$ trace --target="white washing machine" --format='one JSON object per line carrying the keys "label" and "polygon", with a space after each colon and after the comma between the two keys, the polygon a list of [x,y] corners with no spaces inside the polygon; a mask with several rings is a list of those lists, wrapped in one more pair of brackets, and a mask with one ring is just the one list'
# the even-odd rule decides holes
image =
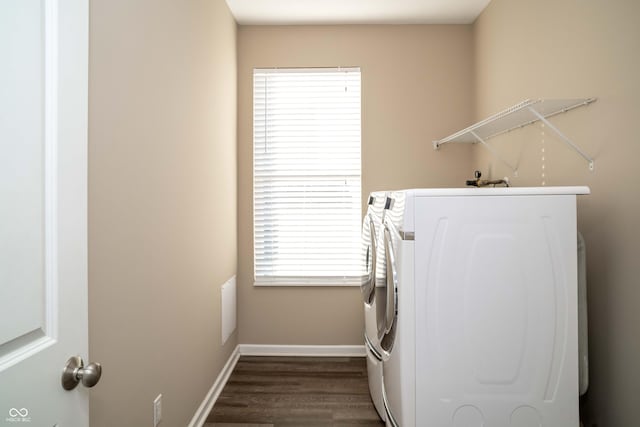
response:
{"label": "white washing machine", "polygon": [[382,352],[378,336],[379,310],[385,307],[378,302],[386,297],[382,294],[381,285],[384,281],[384,267],[379,261],[384,255],[381,234],[386,196],[385,192],[374,192],[369,195],[367,212],[363,221],[362,235],[364,268],[363,281],[361,288],[364,302],[364,309],[365,325],[364,338],[367,355],[367,364],[368,380],[371,397],[379,416],[384,420],[385,416],[382,393]]}
{"label": "white washing machine", "polygon": [[578,405],[579,381],[576,195],[590,193],[587,187],[543,187],[534,188],[440,189],[410,190],[392,193],[393,205],[384,218],[383,232],[387,263],[387,288],[389,293],[385,331],[381,341],[383,356],[383,396],[388,426],[540,427],[577,427],[579,423]]}

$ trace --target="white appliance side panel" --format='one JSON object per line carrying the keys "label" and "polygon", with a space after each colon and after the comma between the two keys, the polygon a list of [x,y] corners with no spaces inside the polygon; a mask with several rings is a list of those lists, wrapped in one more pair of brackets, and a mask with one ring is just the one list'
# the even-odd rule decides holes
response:
{"label": "white appliance side panel", "polygon": [[371,305],[364,302],[365,333],[367,337],[378,353],[380,354],[382,350],[381,351],[378,335],[377,315],[376,313],[377,309],[377,305],[376,300],[381,296],[377,293],[375,298]]}
{"label": "white appliance side panel", "polygon": [[[397,332],[395,341],[391,351],[383,361],[383,382],[390,411],[398,425],[405,427],[426,425],[416,421],[415,416],[416,397],[415,390],[416,367],[415,346],[415,289],[413,285],[414,281],[414,258],[415,246],[413,241],[398,241],[396,257],[397,265],[398,283]],[[389,421],[386,425],[391,425]]]}
{"label": "white appliance side panel", "polygon": [[575,195],[545,196],[416,198],[415,259],[416,273],[416,425],[489,426],[527,427],[532,426],[578,426],[577,281]]}
{"label": "white appliance side panel", "polygon": [[365,343],[365,346],[367,358],[367,365],[368,381],[370,394],[376,410],[381,419],[385,420],[386,416],[384,406],[382,392],[382,387],[383,363],[376,358],[368,344]]}

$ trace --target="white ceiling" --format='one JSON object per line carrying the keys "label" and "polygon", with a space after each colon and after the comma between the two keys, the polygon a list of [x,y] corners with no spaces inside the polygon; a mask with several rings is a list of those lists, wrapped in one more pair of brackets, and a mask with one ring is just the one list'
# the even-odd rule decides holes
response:
{"label": "white ceiling", "polygon": [[226,0],[229,7],[237,22],[242,25],[310,25],[333,24],[465,24],[472,23],[491,0]]}

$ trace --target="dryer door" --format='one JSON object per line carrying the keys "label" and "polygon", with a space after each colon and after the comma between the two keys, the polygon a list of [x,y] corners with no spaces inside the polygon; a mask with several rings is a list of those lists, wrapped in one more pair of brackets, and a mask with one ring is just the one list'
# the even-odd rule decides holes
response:
{"label": "dryer door", "polygon": [[370,213],[363,223],[363,230],[362,234],[364,255],[364,272],[361,286],[361,290],[363,295],[363,299],[366,304],[372,304],[375,296],[375,289],[376,255],[376,241],[377,235],[374,221]]}
{"label": "dryer door", "polygon": [[397,267],[393,239],[394,230],[392,225],[385,221],[383,230],[384,236],[385,262],[386,278],[385,283],[386,298],[384,302],[379,300],[378,304],[384,304],[384,313],[382,320],[379,324],[379,336],[381,343],[381,347],[387,354],[391,352],[395,339],[397,329],[398,305],[398,280]]}

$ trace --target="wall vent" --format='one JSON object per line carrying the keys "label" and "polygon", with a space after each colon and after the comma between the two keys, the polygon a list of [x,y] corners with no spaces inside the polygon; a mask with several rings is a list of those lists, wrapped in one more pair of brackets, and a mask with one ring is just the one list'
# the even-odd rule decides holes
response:
{"label": "wall vent", "polygon": [[228,339],[236,329],[236,276],[233,276],[221,286],[221,330],[222,344],[224,345]]}

